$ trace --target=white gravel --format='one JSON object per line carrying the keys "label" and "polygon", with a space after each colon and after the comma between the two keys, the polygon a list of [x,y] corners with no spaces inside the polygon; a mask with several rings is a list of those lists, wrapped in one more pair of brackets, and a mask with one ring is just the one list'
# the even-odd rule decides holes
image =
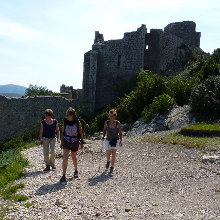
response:
{"label": "white gravel", "polygon": [[[6,217],[8,219],[107,219],[150,219],[148,220],[165,219],[169,220],[176,219],[211,219],[215,220],[220,218],[220,169],[219,164],[203,163],[201,159],[203,155],[201,152],[194,149],[187,149],[181,146],[146,143],[143,142],[143,136],[139,136],[134,138],[124,138],[124,144],[121,150],[118,152],[114,175],[110,176],[105,170],[105,165],[106,161],[104,153],[100,153],[101,141],[87,141],[86,148],[90,150],[80,155],[78,164],[79,176],[78,180],[73,178],[74,168],[70,157],[67,172],[68,184],[60,184],[59,181],[62,174],[62,158],[56,158],[56,163],[57,169],[48,173],[43,173],[44,166],[42,149],[41,146],[26,150],[23,153],[30,162],[31,166],[25,170],[25,176],[17,182],[25,182],[25,187],[20,193],[29,196],[29,201],[14,204],[15,208],[9,211]],[[31,207],[27,208],[23,205],[27,202],[32,203]],[[62,153],[57,145],[57,154]]]}

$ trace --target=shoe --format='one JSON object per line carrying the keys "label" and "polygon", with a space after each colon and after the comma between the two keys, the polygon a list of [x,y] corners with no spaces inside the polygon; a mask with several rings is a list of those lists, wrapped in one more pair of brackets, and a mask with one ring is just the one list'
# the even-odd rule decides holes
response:
{"label": "shoe", "polygon": [[56,169],[56,166],[51,166],[53,171],[54,170]]}
{"label": "shoe", "polygon": [[108,169],[110,165],[110,161],[107,161],[106,165],[106,169]]}
{"label": "shoe", "polygon": [[66,182],[66,177],[67,176],[63,175],[60,180],[60,183]]}
{"label": "shoe", "polygon": [[110,168],[110,173],[113,173],[114,169],[114,167],[112,165]]}
{"label": "shoe", "polygon": [[74,173],[74,178],[78,178],[78,171],[76,169]]}
{"label": "shoe", "polygon": [[45,172],[50,171],[50,165],[46,165],[46,168],[44,170]]}

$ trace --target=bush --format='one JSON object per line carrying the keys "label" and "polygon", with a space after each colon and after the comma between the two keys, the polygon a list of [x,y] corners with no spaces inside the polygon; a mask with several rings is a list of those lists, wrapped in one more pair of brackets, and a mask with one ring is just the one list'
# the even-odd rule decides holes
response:
{"label": "bush", "polygon": [[149,107],[144,109],[142,113],[142,115],[147,123],[152,118],[154,114],[159,114],[163,115],[168,113],[169,109],[176,104],[173,98],[167,94],[163,94],[157,97],[155,97],[152,103],[152,104],[149,105]]}
{"label": "bush", "polygon": [[109,113],[105,111],[104,112],[100,114],[95,117],[94,122],[91,127],[91,134],[94,134],[96,132],[102,131],[104,126],[105,121],[108,120],[109,116]]}
{"label": "bush", "polygon": [[214,50],[213,54],[212,55],[212,56],[216,63],[220,64],[220,48],[216,48],[218,49]]}
{"label": "bush", "polygon": [[141,70],[137,78],[137,86],[135,90],[134,90],[124,97],[120,99],[120,103],[117,107],[118,115],[118,119],[122,122],[132,122],[136,120],[141,117],[141,114],[144,108],[149,105],[153,101],[154,97],[158,96],[164,92],[165,88],[164,84],[164,80],[162,77],[152,73],[151,71],[145,70]]}
{"label": "bush", "polygon": [[182,106],[190,103],[189,102],[189,101],[191,93],[193,87],[199,84],[200,81],[195,77],[186,77],[184,78],[180,76],[170,76],[172,77],[168,77],[165,81],[166,89],[166,93],[168,94],[175,99],[177,105]]}
{"label": "bush", "polygon": [[212,119],[219,118],[220,114],[220,76],[211,76],[206,80],[202,83],[195,87],[192,91],[192,93],[190,99],[190,104],[193,112],[197,113],[203,118],[208,119]]}

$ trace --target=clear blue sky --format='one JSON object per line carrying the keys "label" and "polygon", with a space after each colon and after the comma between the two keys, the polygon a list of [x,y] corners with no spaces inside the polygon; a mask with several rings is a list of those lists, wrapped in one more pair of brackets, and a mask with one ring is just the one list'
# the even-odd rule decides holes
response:
{"label": "clear blue sky", "polygon": [[123,37],[124,32],[134,31],[144,23],[149,28],[163,28],[168,24],[172,22],[191,20],[196,22],[198,31],[202,33],[201,38],[201,47],[204,51],[212,53],[214,49],[220,47],[220,5],[219,0],[122,0],[0,0],[0,85],[11,83],[28,87],[29,84],[44,86],[54,91],[58,91],[61,84],[72,85],[76,88],[82,88],[83,66],[83,61],[84,53],[90,50],[94,40],[95,31],[99,31],[104,35],[104,40],[118,39]]}

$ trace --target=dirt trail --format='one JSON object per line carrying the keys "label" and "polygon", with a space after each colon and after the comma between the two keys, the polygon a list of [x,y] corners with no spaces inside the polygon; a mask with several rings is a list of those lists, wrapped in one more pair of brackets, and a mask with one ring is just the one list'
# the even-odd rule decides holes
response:
{"label": "dirt trail", "polygon": [[[165,219],[169,220],[176,219],[220,219],[220,169],[219,164],[205,164],[201,161],[202,153],[194,149],[187,149],[181,146],[159,144],[155,144],[143,142],[143,136],[139,136],[134,138],[124,138],[123,148],[118,152],[114,175],[110,176],[105,170],[105,165],[106,161],[104,153],[99,152],[101,145],[100,140],[90,141],[85,145],[88,150],[79,156],[79,179],[72,178],[74,170],[70,157],[67,173],[68,184],[60,184],[59,180],[62,174],[62,158],[57,158],[56,163],[57,169],[48,173],[42,173],[44,167],[43,160],[42,147],[37,147],[24,151],[25,155],[31,163],[31,167],[26,169],[24,177],[18,182],[24,182],[26,187],[21,192],[31,198],[27,201],[33,204],[30,208],[26,208],[23,203],[15,203],[17,209],[8,213],[7,218],[12,219],[121,219]],[[57,146],[57,155],[62,152]]]}

